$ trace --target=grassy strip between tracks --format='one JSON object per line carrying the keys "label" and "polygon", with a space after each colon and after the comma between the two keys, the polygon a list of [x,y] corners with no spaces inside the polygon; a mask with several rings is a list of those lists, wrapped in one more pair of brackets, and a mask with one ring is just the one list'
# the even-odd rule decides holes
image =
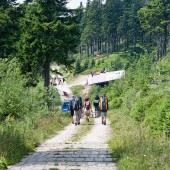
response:
{"label": "grassy strip between tracks", "polygon": [[94,118],[90,118],[90,121],[88,122],[86,122],[85,118],[80,125],[78,125],[77,133],[73,135],[73,137],[71,139],[72,142],[75,142],[80,140],[89,133],[92,129],[94,125]]}

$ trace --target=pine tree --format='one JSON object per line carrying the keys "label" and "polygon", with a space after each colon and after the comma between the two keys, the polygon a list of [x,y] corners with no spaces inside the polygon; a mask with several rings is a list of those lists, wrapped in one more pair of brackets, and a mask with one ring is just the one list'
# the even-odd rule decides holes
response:
{"label": "pine tree", "polygon": [[143,29],[150,32],[148,33],[152,34],[152,36],[156,37],[156,40],[158,52],[158,57],[164,55],[165,53],[166,55],[168,42],[169,32],[168,28],[170,24],[170,2],[167,0],[153,0],[149,3],[143,8],[138,12],[140,20],[142,24]]}
{"label": "pine tree", "polygon": [[64,64],[68,66],[70,64],[70,60],[67,60],[69,52],[73,52],[75,51],[79,41],[78,34],[79,36],[79,31],[75,12],[67,10],[66,5],[66,1],[60,0],[50,0],[52,1],[46,0],[43,1],[39,0],[35,0],[34,2],[27,5],[25,10],[25,14],[21,21],[21,38],[18,44],[19,58],[23,65],[23,70],[26,72],[32,72],[35,74],[39,71],[43,72],[44,78],[44,85],[47,87],[49,84],[50,76],[49,78],[50,67],[50,63],[53,61]]}
{"label": "pine tree", "polygon": [[15,52],[16,52],[15,45],[18,38],[19,33],[18,30],[18,25],[19,15],[18,8],[14,5],[16,5],[16,0],[8,0],[10,1],[5,0],[1,0],[0,3],[0,57],[2,58],[6,58],[13,57]]}

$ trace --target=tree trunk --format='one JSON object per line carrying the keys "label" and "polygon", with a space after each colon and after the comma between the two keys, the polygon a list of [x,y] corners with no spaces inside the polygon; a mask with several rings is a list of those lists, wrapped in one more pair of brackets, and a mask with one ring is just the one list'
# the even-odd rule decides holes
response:
{"label": "tree trunk", "polygon": [[82,47],[83,46],[79,45],[79,51],[80,57],[82,54]]}
{"label": "tree trunk", "polygon": [[51,57],[50,56],[46,56],[46,59],[44,67],[44,86],[47,87],[49,86],[50,82],[50,67]]}
{"label": "tree trunk", "polygon": [[136,45],[136,35],[134,35],[133,42],[133,46],[135,49]]}
{"label": "tree trunk", "polygon": [[93,43],[91,39],[90,46],[90,55],[93,55]]}
{"label": "tree trunk", "polygon": [[99,48],[98,42],[98,38],[96,38],[96,50],[98,55],[99,51],[99,49],[98,46]]}
{"label": "tree trunk", "polygon": [[167,50],[168,37],[167,39],[168,32],[167,25],[165,25],[164,28],[164,34],[163,47],[163,54],[166,54]]}
{"label": "tree trunk", "polygon": [[89,57],[89,44],[87,44],[86,49],[87,57]]}
{"label": "tree trunk", "polygon": [[109,54],[109,41],[108,43],[109,39],[108,41],[108,36],[107,34],[106,47],[106,55],[108,58]]}
{"label": "tree trunk", "polygon": [[129,37],[127,35],[126,40],[126,49],[128,49],[129,45]]}
{"label": "tree trunk", "polygon": [[100,37],[99,40],[99,50],[101,54],[102,45],[102,41]]}

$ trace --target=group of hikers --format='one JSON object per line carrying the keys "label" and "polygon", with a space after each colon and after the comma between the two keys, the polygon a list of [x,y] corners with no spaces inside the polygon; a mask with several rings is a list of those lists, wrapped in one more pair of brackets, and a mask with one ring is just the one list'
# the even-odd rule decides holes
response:
{"label": "group of hikers", "polygon": [[[82,116],[83,111],[86,117],[86,121],[89,122],[90,116],[93,111],[92,109],[92,105],[88,97],[85,98],[84,102],[83,102],[81,97],[79,96],[72,96],[72,99],[70,101],[70,106],[71,120],[72,124],[79,125],[80,125],[80,120]],[[97,94],[93,102],[95,117],[96,118],[100,116],[101,114],[101,120],[103,125],[106,125],[106,119],[108,107],[108,100],[105,94],[104,94],[99,97]]]}
{"label": "group of hikers", "polygon": [[[59,85],[60,85],[64,84],[65,80],[65,78],[59,75],[58,76],[57,78],[56,75],[52,75],[51,77],[52,77],[50,80],[50,84],[52,85],[56,85],[54,86]],[[57,82],[58,82],[58,83],[57,84]]]}

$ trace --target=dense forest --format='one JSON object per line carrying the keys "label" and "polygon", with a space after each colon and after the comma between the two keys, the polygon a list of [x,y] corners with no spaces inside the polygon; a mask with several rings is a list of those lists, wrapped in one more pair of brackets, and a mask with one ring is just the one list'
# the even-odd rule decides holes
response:
{"label": "dense forest", "polygon": [[125,50],[131,47],[135,48],[139,43],[146,48],[147,52],[150,53],[153,47],[157,47],[158,59],[162,57],[167,51],[169,31],[168,27],[169,23],[169,2],[166,0],[154,0],[149,2],[144,0],[139,1],[133,0],[108,0],[103,5],[101,0],[96,0],[92,1],[88,0],[86,9],[83,14],[81,12],[81,32],[82,30],[81,38],[80,53],[86,48],[87,55],[94,55],[95,50],[99,53],[106,53],[107,56],[112,53],[119,52],[123,45]]}
{"label": "dense forest", "polygon": [[[104,87],[98,86],[93,86],[91,90],[91,100],[97,94],[106,93],[109,100],[109,110],[114,113],[109,116],[115,131],[118,135],[114,134],[115,139],[109,143],[114,156],[119,159],[118,168],[123,169],[139,169],[143,170],[152,169],[169,169],[170,165],[169,159],[170,113],[170,90],[169,86],[170,76],[170,54],[169,50],[170,44],[170,4],[169,0],[109,0],[104,1],[100,0],[88,0],[85,8],[80,2],[80,7],[74,10],[66,8],[67,0],[25,0],[23,4],[17,4],[15,0],[1,0],[0,5],[0,113],[0,169],[5,169],[8,165],[13,164],[20,160],[25,154],[31,151],[43,140],[53,133],[69,123],[69,117],[57,110],[57,114],[50,109],[51,96],[56,96],[56,104],[61,105],[59,94],[50,86],[50,68],[51,64],[56,63],[74,75],[81,74],[87,74],[94,70],[99,71],[105,67],[110,71],[123,69],[127,72],[125,78],[110,83]],[[45,127],[49,122],[52,127]],[[131,132],[127,134],[127,129]],[[57,125],[55,121],[59,122]]]}

